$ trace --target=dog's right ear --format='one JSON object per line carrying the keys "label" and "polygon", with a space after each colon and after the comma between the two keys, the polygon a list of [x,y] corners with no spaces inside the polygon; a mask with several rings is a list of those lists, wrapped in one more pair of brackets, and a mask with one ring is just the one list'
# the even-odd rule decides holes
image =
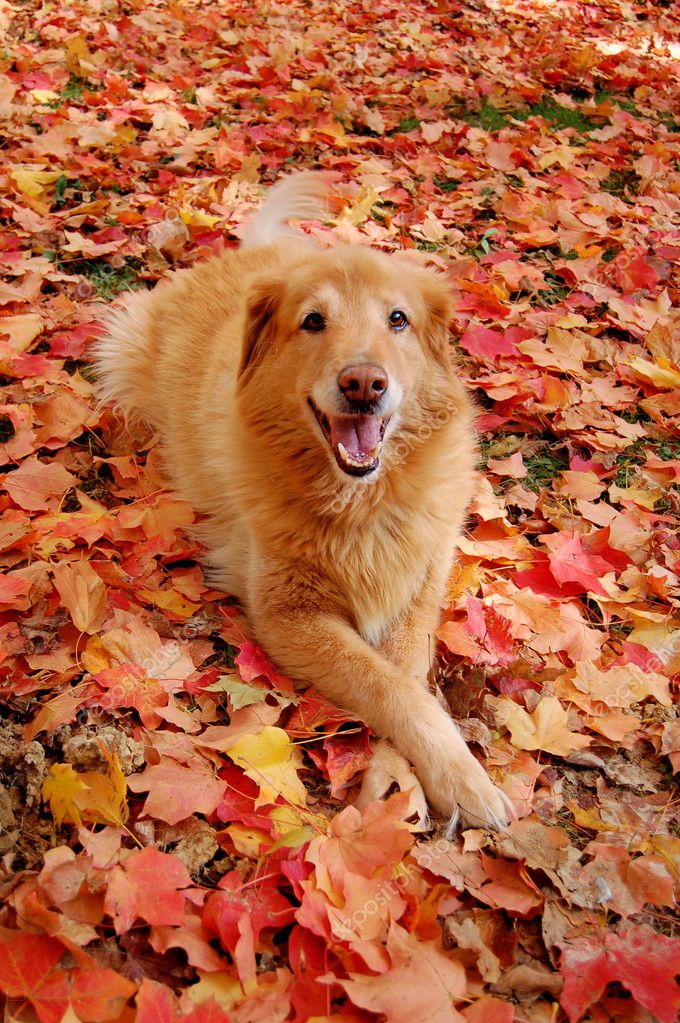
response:
{"label": "dog's right ear", "polygon": [[276,314],[286,284],[283,280],[267,276],[255,280],[251,285],[247,296],[245,321],[241,361],[238,372],[239,379],[252,372],[261,361],[274,339],[276,324]]}

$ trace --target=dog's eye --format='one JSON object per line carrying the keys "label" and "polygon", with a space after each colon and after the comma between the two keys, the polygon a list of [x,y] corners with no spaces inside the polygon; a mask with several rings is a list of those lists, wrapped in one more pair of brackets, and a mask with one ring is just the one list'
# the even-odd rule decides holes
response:
{"label": "dog's eye", "polygon": [[301,329],[305,331],[315,333],[323,331],[326,325],[324,317],[317,311],[307,314],[302,323]]}
{"label": "dog's eye", "polygon": [[389,323],[392,329],[396,331],[401,331],[408,325],[409,321],[405,313],[402,310],[396,309],[391,312],[389,319]]}

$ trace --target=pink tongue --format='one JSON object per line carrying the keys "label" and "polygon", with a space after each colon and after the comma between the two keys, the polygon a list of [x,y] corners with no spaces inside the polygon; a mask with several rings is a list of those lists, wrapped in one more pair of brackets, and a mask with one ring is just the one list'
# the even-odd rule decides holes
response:
{"label": "pink tongue", "polygon": [[383,420],[380,416],[362,415],[356,416],[338,416],[330,417],[330,426],[331,442],[334,449],[341,442],[344,446],[347,452],[358,459],[364,459],[370,456],[380,441],[380,434]]}

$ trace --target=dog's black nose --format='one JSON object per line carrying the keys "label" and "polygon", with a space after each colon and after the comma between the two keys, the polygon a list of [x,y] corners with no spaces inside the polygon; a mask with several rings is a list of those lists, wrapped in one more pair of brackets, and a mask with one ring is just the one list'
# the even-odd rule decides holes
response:
{"label": "dog's black nose", "polygon": [[358,364],[345,367],[338,376],[338,388],[347,400],[353,402],[376,403],[383,395],[388,387],[389,380],[386,372],[382,367],[372,364]]}

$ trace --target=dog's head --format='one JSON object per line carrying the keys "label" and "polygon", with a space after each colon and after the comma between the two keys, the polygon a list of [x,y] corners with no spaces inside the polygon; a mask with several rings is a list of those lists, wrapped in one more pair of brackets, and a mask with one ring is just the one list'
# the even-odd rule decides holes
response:
{"label": "dog's head", "polygon": [[381,455],[431,389],[441,389],[452,371],[447,329],[452,309],[448,286],[439,276],[411,263],[359,246],[344,246],[323,252],[316,252],[281,270],[254,279],[248,296],[242,359],[239,371],[239,391],[243,406],[251,408],[253,422],[279,446],[287,444],[291,458],[301,458],[315,452],[320,465],[343,477],[373,477],[380,471]]}

